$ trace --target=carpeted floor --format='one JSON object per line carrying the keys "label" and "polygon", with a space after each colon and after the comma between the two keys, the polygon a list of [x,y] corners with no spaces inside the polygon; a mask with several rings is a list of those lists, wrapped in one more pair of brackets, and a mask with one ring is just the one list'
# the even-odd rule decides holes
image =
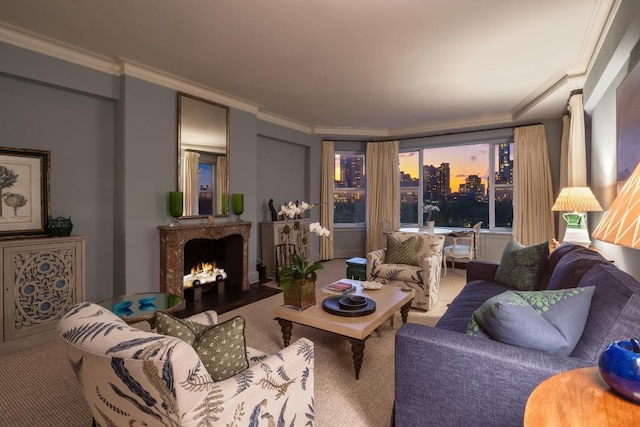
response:
{"label": "carpeted floor", "polygon": [[[367,340],[360,380],[355,380],[350,345],[346,339],[326,332],[294,324],[292,340],[305,336],[315,343],[315,376],[316,426],[387,427],[389,423],[393,401],[394,368],[393,361],[395,331],[403,324],[397,313],[393,327],[388,321],[383,325],[380,338],[375,333]],[[0,426],[91,426],[91,417],[77,382],[59,345],[52,343],[24,351],[0,357],[0,367],[2,374],[0,385]],[[240,314],[246,319],[246,344],[269,353],[276,353],[283,345],[279,326],[272,316],[273,308],[282,303],[282,296],[278,294],[220,315],[221,322]],[[411,309],[408,321],[432,326],[446,310],[448,303],[458,294],[465,282],[465,270],[449,270],[447,277],[442,279],[439,300],[436,306],[427,313]],[[325,269],[319,271],[318,284],[326,284],[344,277],[345,269],[344,259],[325,262]]]}

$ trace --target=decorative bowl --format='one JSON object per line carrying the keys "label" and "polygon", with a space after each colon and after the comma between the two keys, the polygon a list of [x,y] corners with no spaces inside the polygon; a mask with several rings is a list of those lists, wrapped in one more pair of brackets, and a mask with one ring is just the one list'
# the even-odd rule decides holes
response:
{"label": "decorative bowl", "polygon": [[124,301],[123,301],[114,305],[113,308],[116,311],[120,311],[128,309],[133,303],[132,301],[126,300]]}
{"label": "decorative bowl", "polygon": [[378,282],[372,281],[362,281],[361,283],[364,289],[373,290],[377,290],[382,288],[383,284]]}
{"label": "decorative bowl", "polygon": [[633,339],[628,341],[618,341],[610,343],[600,357],[598,366],[601,374],[606,383],[617,393],[635,402],[640,403],[640,344],[637,340]]}
{"label": "decorative bowl", "polygon": [[364,297],[356,295],[352,296],[348,296],[344,297],[339,300],[339,304],[342,309],[349,310],[354,310],[364,308],[367,304],[367,299]]}
{"label": "decorative bowl", "polygon": [[148,297],[144,297],[139,299],[139,304],[142,305],[146,305],[153,304],[156,299],[156,296],[150,296]]}

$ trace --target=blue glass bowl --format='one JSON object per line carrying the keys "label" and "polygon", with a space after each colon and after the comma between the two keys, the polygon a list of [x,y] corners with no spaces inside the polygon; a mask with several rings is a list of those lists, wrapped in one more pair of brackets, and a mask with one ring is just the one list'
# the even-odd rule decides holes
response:
{"label": "blue glass bowl", "polygon": [[637,348],[632,341],[617,341],[608,345],[608,346],[599,358],[599,369],[603,378],[615,392],[635,402],[640,403],[640,348]]}

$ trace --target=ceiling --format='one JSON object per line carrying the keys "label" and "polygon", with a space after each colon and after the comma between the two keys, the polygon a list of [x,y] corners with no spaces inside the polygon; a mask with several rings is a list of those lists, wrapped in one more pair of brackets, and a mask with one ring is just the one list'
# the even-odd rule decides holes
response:
{"label": "ceiling", "polygon": [[570,91],[582,87],[602,38],[619,0],[253,0],[59,0],[2,0],[0,19],[13,35],[0,40],[15,44],[15,34],[43,37],[117,63],[119,58],[188,81],[252,106],[261,118],[320,134],[387,136],[435,133],[450,130],[532,122],[562,116]]}

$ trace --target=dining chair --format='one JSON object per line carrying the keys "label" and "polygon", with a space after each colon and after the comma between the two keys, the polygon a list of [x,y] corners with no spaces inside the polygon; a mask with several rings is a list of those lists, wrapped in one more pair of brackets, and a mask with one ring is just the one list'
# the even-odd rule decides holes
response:
{"label": "dining chair", "polygon": [[481,221],[474,225],[470,231],[460,232],[456,232],[452,238],[454,244],[445,246],[443,250],[443,276],[446,276],[447,272],[447,261],[450,257],[452,261],[452,268],[455,268],[455,259],[463,259],[472,260],[476,259],[476,251],[482,223]]}

